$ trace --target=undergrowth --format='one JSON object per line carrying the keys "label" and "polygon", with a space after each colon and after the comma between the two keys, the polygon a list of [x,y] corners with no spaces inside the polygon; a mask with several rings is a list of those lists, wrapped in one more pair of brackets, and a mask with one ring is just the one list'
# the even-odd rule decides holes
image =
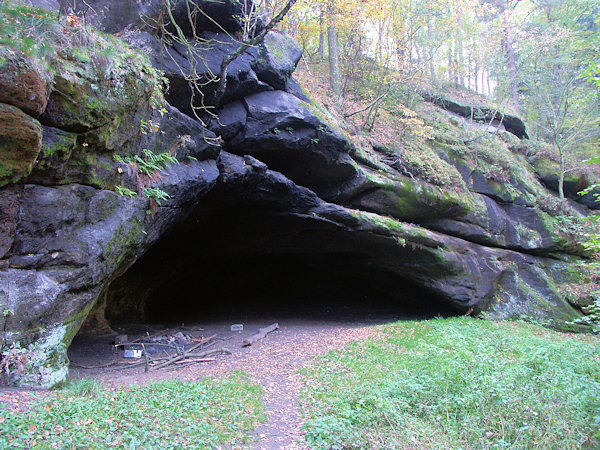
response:
{"label": "undergrowth", "polygon": [[344,350],[329,353],[304,372],[305,387],[301,396],[306,419],[306,439],[311,446],[324,448],[598,448],[600,435],[600,346],[597,337],[569,336],[524,323],[499,323],[469,319],[453,319],[398,323],[384,327],[380,337],[351,345]]}
{"label": "undergrowth", "polygon": [[115,446],[129,448],[209,448],[248,443],[250,439],[250,432],[263,417],[264,408],[260,398],[262,393],[261,388],[249,382],[243,374],[236,373],[225,379],[206,379],[199,382],[189,383],[176,380],[158,382],[144,386],[137,386],[115,391],[103,390],[92,380],[82,380],[35,402],[26,413],[11,413],[0,409],[0,447],[38,448],[102,448]]}

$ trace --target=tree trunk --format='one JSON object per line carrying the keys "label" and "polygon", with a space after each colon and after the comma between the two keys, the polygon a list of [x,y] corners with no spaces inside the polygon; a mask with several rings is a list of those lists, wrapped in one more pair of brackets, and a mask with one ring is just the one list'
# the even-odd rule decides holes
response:
{"label": "tree trunk", "polygon": [[560,156],[560,165],[558,185],[558,190],[560,200],[564,199],[564,185],[565,163],[564,152],[558,141],[558,139],[555,135],[554,142],[555,140],[555,145],[557,149]]}
{"label": "tree trunk", "polygon": [[328,26],[327,30],[328,38],[328,52],[330,84],[332,90],[337,97],[341,96],[341,80],[339,64],[338,43],[335,22],[335,17],[334,4],[330,2],[328,9]]}
{"label": "tree trunk", "polygon": [[520,105],[518,93],[517,73],[515,53],[514,52],[512,31],[510,23],[511,8],[508,1],[503,12],[504,36],[504,42],[507,64],[509,71],[510,81],[511,97],[517,114],[520,114]]}
{"label": "tree trunk", "polygon": [[458,2],[457,17],[458,31],[457,35],[456,58],[456,63],[457,85],[465,85],[464,78],[464,58],[463,39],[462,32],[463,34],[462,13],[462,5],[460,1]]}
{"label": "tree trunk", "polygon": [[453,66],[452,53],[452,46],[451,42],[449,42],[448,47],[448,83],[452,83],[453,79],[452,64]]}
{"label": "tree trunk", "polygon": [[473,67],[474,75],[474,88],[475,92],[479,93],[479,63],[478,56],[476,53],[474,60],[474,69]]}
{"label": "tree trunk", "polygon": [[319,23],[319,36],[318,57],[321,62],[324,58],[324,26],[323,28],[324,20],[324,11],[322,10],[320,14]]}
{"label": "tree trunk", "polygon": [[[433,47],[429,47],[428,55],[429,59],[428,63],[431,81],[434,86],[436,84],[436,80],[434,60],[434,52]],[[433,45],[431,22],[429,20],[427,24],[427,29],[428,45],[431,46]]]}

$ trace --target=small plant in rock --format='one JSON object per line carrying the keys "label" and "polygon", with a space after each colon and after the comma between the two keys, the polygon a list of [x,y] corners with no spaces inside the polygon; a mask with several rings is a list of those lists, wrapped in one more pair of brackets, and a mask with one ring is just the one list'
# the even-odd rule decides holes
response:
{"label": "small plant in rock", "polygon": [[280,132],[280,130],[276,127],[272,130],[274,134],[278,135]]}
{"label": "small plant in rock", "polygon": [[155,201],[158,206],[161,206],[162,202],[167,199],[171,198],[169,194],[163,190],[158,187],[151,188],[146,188],[144,191],[144,195],[149,198]]}
{"label": "small plant in rock", "polygon": [[147,121],[145,120],[141,120],[140,123],[140,133],[144,135],[146,135],[150,133],[157,132],[159,129],[159,124],[155,124],[151,119]]}
{"label": "small plant in rock", "polygon": [[0,354],[0,374],[4,374],[8,377],[13,372],[17,374],[23,374],[29,361],[27,350],[21,347],[19,341],[7,347],[3,348]]}
{"label": "small plant in rock", "polygon": [[143,149],[143,157],[138,155],[123,157],[119,155],[114,155],[113,157],[115,161],[135,166],[140,173],[149,176],[178,162],[177,159],[167,152],[156,154],[147,149]]}
{"label": "small plant in rock", "polygon": [[115,191],[115,192],[121,196],[124,196],[129,198],[133,198],[137,196],[136,192],[123,186],[118,185],[120,186],[116,186]]}

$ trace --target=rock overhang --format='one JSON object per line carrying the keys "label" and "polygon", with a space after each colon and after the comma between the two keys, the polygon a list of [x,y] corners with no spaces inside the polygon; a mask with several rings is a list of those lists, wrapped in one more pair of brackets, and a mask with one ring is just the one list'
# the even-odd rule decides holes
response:
{"label": "rock overhang", "polygon": [[[195,267],[211,269],[209,259],[197,257],[204,254],[221,265],[236,264],[239,275],[247,265],[280,270],[286,263],[305,275],[324,273],[321,285],[331,279],[329,290],[346,286],[352,291],[359,281],[369,289],[401,303],[406,286],[460,312],[485,313],[496,318],[525,317],[560,324],[579,315],[560,294],[560,284],[578,279],[568,259],[578,252],[556,237],[556,224],[535,203],[517,204],[479,179],[476,189],[449,193],[424,181],[411,179],[379,159],[374,169],[363,165],[349,141],[313,107],[288,77],[299,56],[293,45],[272,49],[270,56],[259,50],[249,52],[231,72],[231,89],[210,131],[158,97],[160,113],[149,102],[135,103],[131,112],[121,97],[115,104],[129,126],[115,128],[116,133],[91,138],[96,129],[89,119],[97,116],[99,126],[112,126],[104,118],[116,109],[106,104],[99,115],[81,114],[82,123],[72,128],[78,114],[53,118],[43,126],[43,157],[38,157],[33,173],[17,184],[11,183],[0,191],[0,307],[9,312],[1,317],[3,346],[20,343],[31,352],[31,365],[26,373],[10,382],[49,386],[66,376],[66,348],[93,306],[133,272],[143,273],[141,287],[154,281],[151,275],[162,270],[172,277],[178,275],[158,264],[170,259],[187,278],[193,278]],[[173,153],[179,162],[150,178],[140,178],[134,165],[115,162],[111,154],[140,155],[143,149]],[[158,58],[162,43],[144,31],[134,30],[124,36],[141,47],[147,43],[153,64],[164,69],[166,60]],[[142,195],[146,187],[157,187],[168,195],[160,206]],[[137,120],[160,122],[160,133],[141,133]],[[189,104],[189,92],[184,89],[169,98],[178,105]],[[129,188],[133,198],[112,192],[118,186]],[[131,99],[152,95],[144,85]],[[183,76],[172,68],[171,82]],[[214,54],[222,58],[224,49],[216,49]],[[180,62],[186,62],[185,54],[177,53]],[[287,58],[276,53],[287,48]],[[553,258],[558,251],[564,261]],[[59,150],[48,151],[59,142]]]}

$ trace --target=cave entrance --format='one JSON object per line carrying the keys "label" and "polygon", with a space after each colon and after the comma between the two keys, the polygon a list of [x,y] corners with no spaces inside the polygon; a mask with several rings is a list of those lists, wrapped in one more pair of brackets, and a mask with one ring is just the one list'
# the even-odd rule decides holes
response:
{"label": "cave entrance", "polygon": [[[128,332],[126,327],[136,323],[139,332],[173,326],[198,326],[210,332],[227,332],[232,324],[242,324],[248,333],[275,322],[279,323],[281,332],[287,327],[318,327],[372,325],[406,319],[423,319],[439,316],[450,316],[460,313],[442,300],[374,260],[371,253],[375,250],[372,242],[365,242],[326,223],[316,224],[307,217],[254,209],[224,208],[236,214],[215,216],[205,212],[190,218],[161,239],[143,256],[108,287],[91,318],[101,313],[112,330],[119,333]],[[84,326],[70,349],[71,358],[84,349],[93,349],[86,337],[91,326]]]}
{"label": "cave entrance", "polygon": [[201,323],[217,321],[287,321],[296,319],[308,321],[355,322],[362,324],[372,324],[403,319],[452,315],[454,311],[441,303],[434,297],[406,281],[359,264],[361,256],[349,254],[306,255],[302,254],[241,256],[235,257],[214,257],[183,261],[176,270],[160,252],[152,252],[114,283],[107,295],[106,318],[111,325],[134,322],[153,324]]}

